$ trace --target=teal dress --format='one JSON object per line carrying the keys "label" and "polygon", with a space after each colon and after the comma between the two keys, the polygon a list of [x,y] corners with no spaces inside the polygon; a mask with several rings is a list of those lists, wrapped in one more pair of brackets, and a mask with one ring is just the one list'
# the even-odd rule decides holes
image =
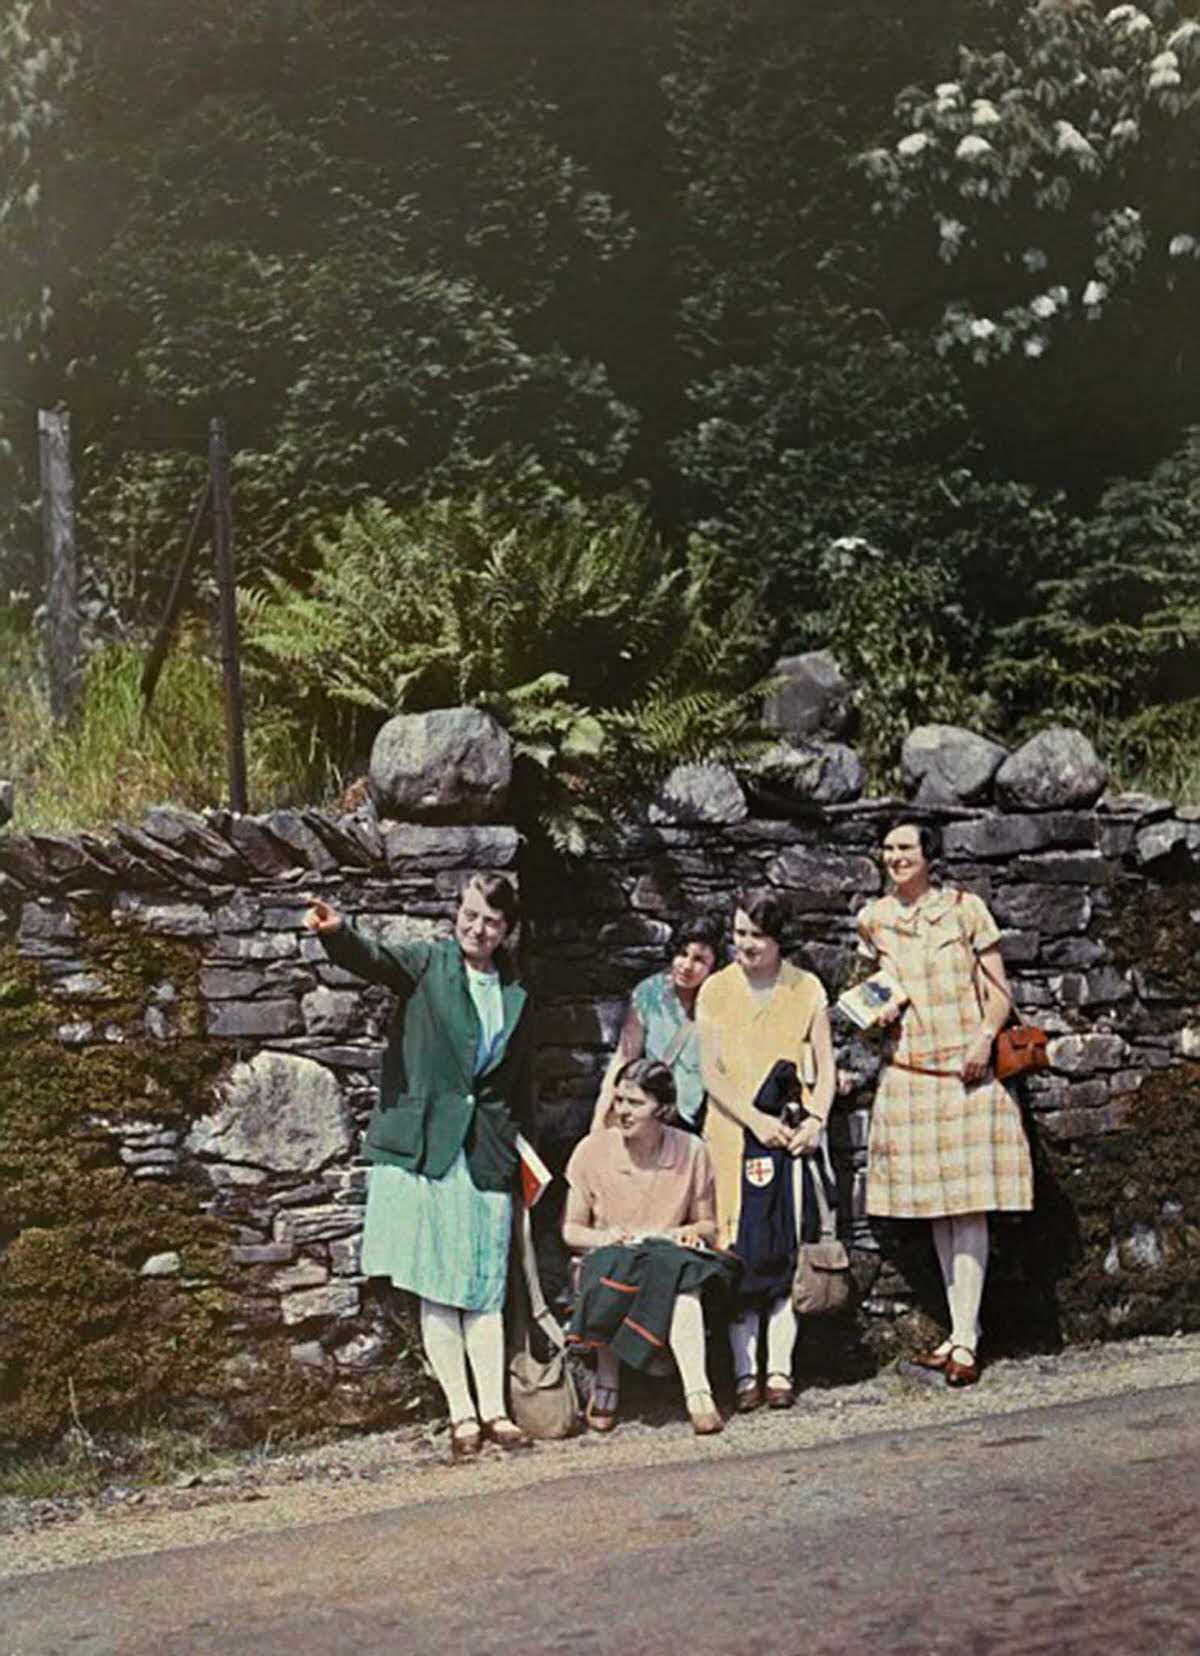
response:
{"label": "teal dress", "polygon": [[670,1064],[676,1087],[676,1109],[681,1119],[689,1125],[696,1124],[704,1102],[705,1091],[701,1075],[699,1045],[695,1023],[688,1019],[675,991],[669,972],[664,971],[640,981],[633,990],[631,1004],[644,1030],[644,1056],[660,1060],[673,1051]]}
{"label": "teal dress", "polygon": [[[507,1191],[480,1190],[472,1180],[465,1149],[460,1148],[448,1170],[436,1180],[386,1162],[373,1165],[369,1177],[362,1260],[364,1274],[389,1278],[394,1286],[463,1310],[489,1311],[501,1308],[505,1297],[512,1199]],[[481,1025],[473,1070],[477,1077],[491,1062],[503,1037],[504,1012],[499,975],[466,967],[467,984]]]}

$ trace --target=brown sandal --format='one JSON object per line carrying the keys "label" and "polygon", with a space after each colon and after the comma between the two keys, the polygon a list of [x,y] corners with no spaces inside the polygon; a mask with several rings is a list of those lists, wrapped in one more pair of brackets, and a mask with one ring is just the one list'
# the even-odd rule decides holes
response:
{"label": "brown sandal", "polygon": [[906,1360],[912,1365],[924,1369],[938,1371],[944,1371],[948,1365],[953,1347],[948,1344],[945,1350],[935,1349],[915,1355]]}
{"label": "brown sandal", "polygon": [[795,1400],[794,1386],[783,1376],[777,1377],[774,1384],[769,1375],[765,1388],[765,1396],[767,1407],[773,1410],[785,1410],[793,1407]]}
{"label": "brown sandal", "polygon": [[483,1440],[483,1431],[478,1421],[473,1418],[468,1418],[451,1424],[449,1441],[451,1461],[459,1461],[475,1458],[480,1454]]}
{"label": "brown sandal", "polygon": [[532,1439],[508,1417],[500,1416],[483,1422],[482,1435],[502,1449],[507,1451],[528,1449],[533,1446]]}
{"label": "brown sandal", "polygon": [[[585,1423],[588,1429],[603,1434],[611,1433],[618,1426],[617,1409],[619,1394],[616,1388],[600,1385],[595,1385],[584,1410]],[[600,1397],[612,1400],[610,1406],[605,1408],[599,1406],[598,1401]]]}
{"label": "brown sandal", "polygon": [[735,1412],[742,1414],[757,1411],[762,1405],[764,1400],[762,1388],[755,1378],[746,1377],[737,1381],[735,1396]]}
{"label": "brown sandal", "polygon": [[[945,1379],[948,1387],[961,1388],[975,1384],[981,1374],[976,1354],[972,1349],[961,1345],[954,1345],[948,1354],[944,1369]],[[959,1361],[955,1354],[960,1352],[964,1353],[968,1360],[964,1362]]]}

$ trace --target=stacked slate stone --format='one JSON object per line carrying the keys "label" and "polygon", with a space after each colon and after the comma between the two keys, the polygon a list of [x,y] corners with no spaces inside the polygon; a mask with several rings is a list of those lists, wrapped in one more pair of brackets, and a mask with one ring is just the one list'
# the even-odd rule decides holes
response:
{"label": "stacked slate stone", "polygon": [[[874,845],[880,823],[901,801],[779,797],[767,816],[763,795],[721,766],[687,767],[667,782],[646,824],[570,867],[523,853],[516,830],[502,822],[512,757],[484,714],[451,717],[387,735],[365,804],[344,816],[288,809],[255,816],[159,809],[112,835],[0,835],[0,907],[4,933],[40,971],[61,1042],[83,1051],[131,1036],[112,1024],[104,973],[84,945],[98,920],[129,933],[175,940],[195,963],[191,979],[148,983],[136,1037],[163,1046],[205,1040],[229,1059],[183,1129],[147,1107],[88,1121],[132,1180],[168,1181],[230,1227],[231,1341],[246,1361],[237,1384],[253,1385],[255,1349],[269,1340],[349,1394],[386,1368],[396,1350],[382,1300],[367,1289],[358,1264],[365,1175],[358,1144],[372,1100],[390,997],[342,974],[301,926],[305,892],[315,889],[380,937],[430,936],[446,928],[463,875],[475,867],[522,875],[523,969],[537,1000],[542,1150],[559,1167],[585,1125],[633,983],[666,964],[672,925],[692,910],[727,913],[738,888],[765,883],[786,896],[795,917],[791,945],[834,995],[853,965],[855,911],[881,889]],[[1052,1145],[1121,1141],[1140,1092],[1156,1075],[1181,1073],[1200,1057],[1200,989],[1131,955],[1121,927],[1167,908],[1194,943],[1200,926],[1200,812],[1137,796],[1100,797],[1104,771],[1076,733],[1052,732],[1010,755],[985,752],[956,733],[914,741],[909,773],[915,809],[944,827],[944,878],[984,896],[999,922],[1019,1005],[1052,1033],[1052,1070],[1025,1087],[1035,1129]],[[838,1035],[846,1089],[830,1127],[862,1294],[859,1328],[910,1310],[913,1283],[863,1211],[864,1156],[877,1055],[869,1040]],[[1186,1193],[1163,1192],[1180,1210],[1169,1222],[1112,1219],[1096,1268],[1135,1272],[1200,1229]],[[178,1276],[187,1265],[161,1244],[140,1265],[148,1277]]]}

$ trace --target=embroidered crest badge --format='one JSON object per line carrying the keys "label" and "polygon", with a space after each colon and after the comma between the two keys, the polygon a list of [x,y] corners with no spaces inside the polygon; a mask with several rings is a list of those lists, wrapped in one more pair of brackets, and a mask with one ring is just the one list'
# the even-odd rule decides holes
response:
{"label": "embroidered crest badge", "polygon": [[744,1170],[745,1176],[749,1183],[757,1188],[763,1188],[771,1182],[774,1176],[775,1169],[773,1160],[768,1157],[750,1157],[744,1163]]}

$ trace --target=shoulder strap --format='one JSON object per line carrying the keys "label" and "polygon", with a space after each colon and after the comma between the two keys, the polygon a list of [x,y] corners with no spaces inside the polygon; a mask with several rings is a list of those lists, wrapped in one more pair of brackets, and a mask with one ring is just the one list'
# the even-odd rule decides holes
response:
{"label": "shoulder strap", "polygon": [[659,1061],[671,1068],[695,1034],[695,1023],[685,1018],[677,1028],[664,1050]]}
{"label": "shoulder strap", "polygon": [[[1010,990],[1006,991],[1001,983],[988,971],[987,966],[971,945],[963,927],[961,915],[961,904],[964,893],[959,889],[956,896],[956,914],[958,915],[960,940],[970,956],[973,973],[981,976],[1009,1001],[1009,1017],[1022,1027],[1028,1023],[1017,1006],[1014,996]],[[979,994],[978,985],[975,992]]]}

